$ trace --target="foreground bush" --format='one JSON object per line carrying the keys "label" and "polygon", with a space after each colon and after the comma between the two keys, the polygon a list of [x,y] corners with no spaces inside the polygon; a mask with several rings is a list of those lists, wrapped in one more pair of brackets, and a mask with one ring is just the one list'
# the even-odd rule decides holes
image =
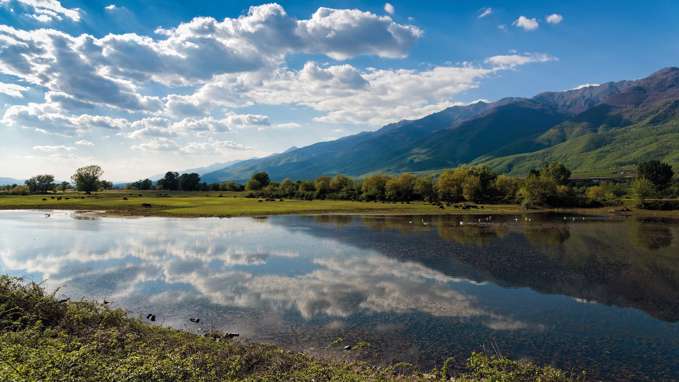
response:
{"label": "foreground bush", "polygon": [[515,362],[502,358],[473,353],[464,368],[453,375],[448,362],[441,369],[426,373],[404,373],[411,368],[401,365],[379,368],[359,363],[339,363],[321,362],[303,354],[286,351],[271,345],[247,344],[225,340],[216,341],[212,338],[146,324],[138,320],[127,317],[123,311],[88,302],[71,302],[59,301],[35,284],[0,275],[0,381],[256,381],[440,381],[445,380],[468,381],[563,381],[574,380],[563,372],[550,367],[543,368],[526,361]]}

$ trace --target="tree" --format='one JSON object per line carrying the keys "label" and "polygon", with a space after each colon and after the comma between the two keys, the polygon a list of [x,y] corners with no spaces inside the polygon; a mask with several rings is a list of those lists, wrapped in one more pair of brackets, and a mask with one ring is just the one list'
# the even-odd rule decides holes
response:
{"label": "tree", "polygon": [[97,165],[91,165],[84,167],[78,168],[75,173],[71,178],[74,183],[77,190],[82,191],[88,193],[98,190],[99,186],[100,177],[103,175],[103,171],[101,167]]}
{"label": "tree", "polygon": [[439,200],[449,203],[457,202],[463,200],[463,183],[466,171],[462,168],[458,168],[456,169],[448,170],[442,173],[438,178],[435,187]]}
{"label": "tree", "polygon": [[296,193],[297,189],[297,185],[289,179],[285,178],[281,183],[279,187],[280,192],[285,196],[292,196]]}
{"label": "tree", "polygon": [[259,172],[252,175],[251,179],[246,183],[245,187],[247,190],[254,191],[260,190],[264,188],[269,185],[270,181],[269,175],[265,172]]}
{"label": "tree", "polygon": [[179,190],[179,174],[176,172],[168,171],[162,179],[158,180],[158,185],[161,189],[166,190]]}
{"label": "tree", "polygon": [[106,190],[109,190],[113,188],[113,183],[109,181],[104,180],[100,180],[98,189],[99,188]]}
{"label": "tree", "polygon": [[329,193],[331,189],[330,185],[331,181],[331,178],[327,176],[319,176],[314,182],[314,184],[317,196],[321,196],[322,197]]}
{"label": "tree", "polygon": [[386,184],[389,179],[387,175],[378,174],[367,177],[363,182],[362,187],[362,193],[364,198],[371,201],[376,200],[385,200],[385,190]]}
{"label": "tree", "polygon": [[545,164],[543,168],[540,173],[542,175],[552,179],[559,185],[566,185],[571,175],[571,171],[562,164],[558,162],[552,162]]}
{"label": "tree", "polygon": [[650,180],[644,177],[639,177],[632,183],[631,188],[632,194],[639,204],[641,204],[648,198],[655,196],[656,189],[654,183]]}
{"label": "tree", "polygon": [[674,173],[671,165],[655,160],[644,162],[639,164],[637,170],[637,177],[648,179],[659,190],[665,189],[671,182]]}
{"label": "tree", "polygon": [[500,175],[495,179],[495,183],[494,187],[496,191],[499,201],[511,203],[515,202],[520,183],[516,178],[505,175]]}
{"label": "tree", "polygon": [[25,183],[30,193],[46,193],[51,190],[55,190],[54,176],[45,174],[46,175],[38,175],[31,178],[25,181]]}
{"label": "tree", "polygon": [[557,184],[555,180],[551,178],[543,176],[528,176],[519,190],[517,194],[518,198],[523,206],[530,208],[538,206],[548,206],[553,203],[557,195]]}
{"label": "tree", "polygon": [[434,188],[434,184],[432,176],[423,176],[417,178],[415,182],[414,188],[414,192],[422,199],[426,201],[434,201],[436,198],[436,194]]}
{"label": "tree", "polygon": [[60,191],[64,192],[71,187],[71,184],[69,182],[63,181],[62,181],[59,186]]}
{"label": "tree", "polygon": [[348,191],[353,185],[353,181],[348,177],[340,174],[336,174],[330,182],[330,188],[332,192],[337,192]]}
{"label": "tree", "polygon": [[403,173],[397,177],[391,178],[385,183],[385,195],[386,199],[396,201],[410,201],[414,199],[415,195],[414,191],[416,179],[414,175],[407,173]]}
{"label": "tree", "polygon": [[195,191],[199,189],[200,185],[200,178],[199,174],[195,173],[185,173],[180,175],[178,179],[179,189],[186,191]]}

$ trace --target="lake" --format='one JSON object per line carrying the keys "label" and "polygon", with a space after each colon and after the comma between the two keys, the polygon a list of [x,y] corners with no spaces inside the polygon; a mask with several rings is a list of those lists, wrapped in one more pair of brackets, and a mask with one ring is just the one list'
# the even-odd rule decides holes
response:
{"label": "lake", "polygon": [[[65,211],[0,211],[0,272],[38,281],[76,299],[107,300],[139,317],[154,312],[158,323],[197,332],[216,329],[240,333],[241,339],[274,343],[326,357],[355,358],[386,364],[404,360],[425,369],[437,366],[453,354],[460,362],[473,350],[519,358],[528,358],[568,370],[587,369],[589,377],[620,380],[679,380],[679,221],[555,214],[495,216],[382,217],[376,216],[276,216],[265,218],[115,218]],[[188,321],[198,316],[200,324]]]}

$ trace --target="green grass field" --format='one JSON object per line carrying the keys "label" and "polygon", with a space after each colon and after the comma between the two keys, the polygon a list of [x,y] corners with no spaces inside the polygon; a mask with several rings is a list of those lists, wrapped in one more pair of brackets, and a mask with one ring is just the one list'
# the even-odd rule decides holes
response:
{"label": "green grass field", "polygon": [[[399,203],[366,202],[339,200],[318,200],[308,201],[293,199],[271,201],[245,197],[245,193],[231,192],[173,192],[145,191],[141,192],[117,191],[109,191],[88,195],[81,193],[60,193],[40,195],[18,195],[0,194],[0,210],[19,209],[52,209],[90,211],[100,211],[108,215],[129,216],[204,217],[225,217],[279,215],[284,214],[352,214],[397,215],[500,214],[537,213],[551,211],[559,211],[586,214],[606,214],[615,209],[610,207],[586,209],[579,208],[563,209],[542,209],[522,210],[519,205],[501,204],[493,204],[479,205],[474,208],[465,209],[452,206],[443,209],[425,202]],[[632,201],[628,200],[624,202],[632,211],[627,213],[639,216],[658,216],[679,218],[679,211],[655,211],[635,209]]]}
{"label": "green grass field", "polygon": [[188,217],[211,216],[219,217],[288,214],[352,213],[389,214],[433,214],[482,212],[505,213],[517,212],[519,207],[515,205],[503,205],[481,206],[477,209],[464,210],[450,207],[442,209],[424,202],[414,202],[409,204],[364,202],[337,200],[318,200],[308,201],[288,199],[281,201],[266,201],[262,199],[246,198],[243,193],[211,192],[175,193],[165,194],[154,191],[135,193],[116,191],[110,191],[91,195],[75,193],[39,195],[0,195],[0,209],[53,209],[96,210],[105,211],[110,214],[161,216],[184,216]]}

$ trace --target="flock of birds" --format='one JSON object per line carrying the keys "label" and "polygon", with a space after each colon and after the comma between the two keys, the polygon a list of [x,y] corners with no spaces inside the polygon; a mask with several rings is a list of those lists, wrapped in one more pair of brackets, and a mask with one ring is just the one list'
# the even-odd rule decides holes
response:
{"label": "flock of birds", "polygon": [[[491,222],[493,218],[492,216],[488,216],[484,218],[477,218],[476,224],[481,225],[482,224]],[[584,221],[587,219],[584,217],[572,217],[569,219],[566,215],[561,218],[565,221],[571,220],[573,222],[580,220],[580,221]],[[465,221],[461,220],[458,223],[458,225],[462,226],[466,224],[475,224],[474,222],[469,222],[465,223]],[[528,217],[524,217],[522,221],[528,222],[532,222],[534,218]],[[421,224],[424,226],[428,226],[430,223],[421,218]],[[517,223],[522,220],[518,217],[514,217],[513,220],[516,224]],[[414,224],[414,220],[409,220],[409,224]]]}

